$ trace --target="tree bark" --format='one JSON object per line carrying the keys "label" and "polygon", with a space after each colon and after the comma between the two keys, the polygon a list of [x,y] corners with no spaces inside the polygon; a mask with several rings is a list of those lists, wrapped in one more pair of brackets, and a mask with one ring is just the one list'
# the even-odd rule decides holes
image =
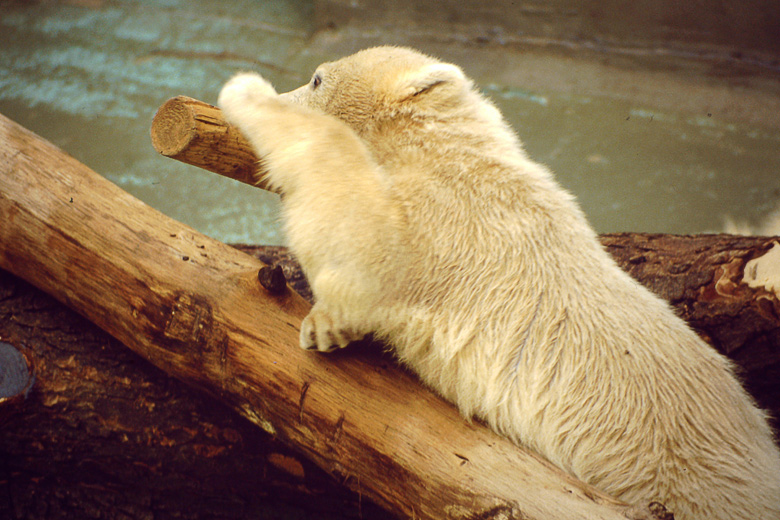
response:
{"label": "tree bark", "polygon": [[297,327],[310,306],[294,291],[275,297],[262,290],[256,278],[262,263],[168,218],[135,199],[45,141],[0,116],[0,266],[53,295],[166,372],[218,398],[270,434],[292,446],[354,490],[400,516],[418,518],[655,518],[649,508],[627,506],[578,481],[478,424],[467,424],[452,406],[420,386],[414,377],[390,363],[378,364],[355,350],[325,357],[297,349]]}
{"label": "tree bark", "polygon": [[244,520],[250,518],[368,519],[391,520],[391,515],[355,493],[302,456],[211,397],[190,388],[156,368],[91,323],[41,291],[5,271],[0,271],[0,339],[23,350],[35,362],[35,385],[4,423],[0,423],[0,518],[38,520],[99,518],[105,520],[150,519],[203,519]]}

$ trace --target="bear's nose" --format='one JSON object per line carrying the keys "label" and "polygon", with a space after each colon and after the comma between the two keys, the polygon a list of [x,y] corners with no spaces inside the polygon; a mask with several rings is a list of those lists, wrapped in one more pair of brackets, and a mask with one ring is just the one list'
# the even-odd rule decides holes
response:
{"label": "bear's nose", "polygon": [[308,84],[300,87],[294,90],[281,94],[280,93],[280,98],[293,103],[301,104],[300,98],[304,94],[305,90],[308,86]]}

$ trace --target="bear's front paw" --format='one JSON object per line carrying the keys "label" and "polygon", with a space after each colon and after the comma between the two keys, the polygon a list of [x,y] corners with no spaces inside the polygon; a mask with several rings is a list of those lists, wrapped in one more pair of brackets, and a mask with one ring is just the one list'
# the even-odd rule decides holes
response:
{"label": "bear's front paw", "polygon": [[278,96],[272,85],[258,74],[254,73],[239,73],[229,80],[222,88],[218,98],[218,105],[228,116],[232,113],[245,108],[251,103],[261,101],[266,98]]}
{"label": "bear's front paw", "polygon": [[362,339],[365,335],[349,327],[345,326],[330,313],[315,306],[305,318],[301,326],[300,337],[300,347],[307,350],[318,350],[323,353],[346,347],[350,342]]}

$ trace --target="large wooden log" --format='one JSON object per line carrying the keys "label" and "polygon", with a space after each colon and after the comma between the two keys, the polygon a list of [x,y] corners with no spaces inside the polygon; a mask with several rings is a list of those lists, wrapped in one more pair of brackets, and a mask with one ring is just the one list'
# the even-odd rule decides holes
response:
{"label": "large wooden log", "polygon": [[[334,520],[358,519],[389,520],[394,517],[347,488],[311,462],[214,399],[168,376],[87,320],[20,278],[0,269],[0,340],[17,347],[35,362],[35,384],[25,399],[24,392],[15,403],[0,403],[0,519],[61,520],[99,518],[103,520],[154,519],[161,520],[217,518],[221,520],[245,520],[251,518]],[[4,372],[5,360],[0,356],[0,372]]]}
{"label": "large wooden log", "polygon": [[655,518],[647,507],[625,505],[576,480],[482,426],[465,422],[453,407],[420,386],[413,376],[392,365],[375,365],[349,353],[326,357],[300,351],[297,346],[298,325],[310,306],[297,294],[269,295],[257,283],[260,262],[168,218],[130,196],[60,150],[4,117],[0,121],[0,266],[52,294],[170,374],[221,399],[263,429],[296,448],[321,467],[343,479],[346,485],[399,515],[416,518],[594,518]]}
{"label": "large wooden log", "polygon": [[[201,518],[209,515],[226,520],[264,517],[283,518],[287,511],[317,520],[390,518],[356,493],[352,494],[305,459],[217,402],[188,388],[153,367],[88,322],[13,275],[0,271],[0,340],[21,346],[35,360],[35,389],[6,424],[0,424],[0,518],[26,518],[30,520],[88,518],[97,510],[105,520],[124,520],[131,513],[134,518]],[[623,266],[640,265],[635,257],[643,255],[653,272],[649,281],[675,290],[679,311],[694,306],[701,284],[692,273],[670,273],[668,268],[690,263],[685,246],[672,251],[666,242],[696,243],[699,237],[679,237],[622,234],[601,236]],[[299,270],[284,248],[268,246],[237,246],[265,262],[282,267],[300,293],[308,290]],[[729,318],[728,304],[710,304],[710,322]],[[733,238],[736,253],[761,243],[760,239]],[[724,262],[716,255],[704,255],[698,267],[714,269]],[[676,256],[668,263],[653,262],[652,256],[656,249]],[[780,389],[780,377],[764,379],[768,388]],[[750,370],[747,383],[752,383],[758,374]]]}

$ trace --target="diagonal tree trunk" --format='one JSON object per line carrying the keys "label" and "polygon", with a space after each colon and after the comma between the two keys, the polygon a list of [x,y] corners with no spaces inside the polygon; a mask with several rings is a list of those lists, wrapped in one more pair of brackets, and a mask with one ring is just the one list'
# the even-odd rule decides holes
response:
{"label": "diagonal tree trunk", "polygon": [[56,300],[6,271],[0,271],[0,341],[20,347],[34,362],[35,384],[25,400],[22,396],[11,414],[6,402],[0,412],[6,419],[0,423],[0,518],[37,520],[102,518],[112,520],[143,519],[205,519],[242,520],[254,518],[337,520],[362,518],[379,520],[396,518],[350,490],[307,459],[229,409],[219,401],[168,376],[103,331]]}
{"label": "diagonal tree trunk", "polygon": [[272,296],[256,280],[263,263],[199,233],[149,208],[48,143],[3,117],[0,122],[0,266],[53,295],[169,374],[211,394],[366,497],[400,516],[416,518],[656,518],[646,505],[627,506],[581,483],[480,425],[466,423],[452,406],[425,389],[409,374],[390,363],[378,364],[349,353],[324,358],[297,349],[297,327],[310,306],[294,291]]}

